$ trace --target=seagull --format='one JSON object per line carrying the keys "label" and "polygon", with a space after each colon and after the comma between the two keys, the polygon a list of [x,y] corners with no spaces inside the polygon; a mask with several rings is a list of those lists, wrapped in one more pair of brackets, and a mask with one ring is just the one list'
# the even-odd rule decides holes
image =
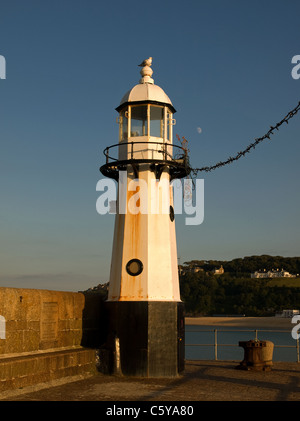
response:
{"label": "seagull", "polygon": [[149,59],[145,59],[142,63],[138,65],[140,67],[151,66],[152,62],[152,57],[147,58]]}

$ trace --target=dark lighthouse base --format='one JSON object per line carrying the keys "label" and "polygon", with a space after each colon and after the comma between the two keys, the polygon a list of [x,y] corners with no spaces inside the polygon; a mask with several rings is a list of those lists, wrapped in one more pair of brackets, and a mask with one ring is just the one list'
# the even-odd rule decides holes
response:
{"label": "dark lighthouse base", "polygon": [[116,374],[128,376],[155,377],[169,377],[176,376],[184,370],[184,306],[182,302],[120,301],[122,302],[106,302],[107,330],[106,342],[99,351],[99,370],[107,374]]}

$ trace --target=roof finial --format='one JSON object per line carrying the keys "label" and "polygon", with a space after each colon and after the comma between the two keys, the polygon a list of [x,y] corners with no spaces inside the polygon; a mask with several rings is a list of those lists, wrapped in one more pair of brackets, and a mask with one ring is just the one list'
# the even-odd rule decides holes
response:
{"label": "roof finial", "polygon": [[150,67],[152,64],[152,57],[148,57],[150,58],[146,59],[140,64],[137,66],[142,67],[140,73],[142,77],[140,80],[141,85],[142,84],[145,83],[149,83],[154,84],[154,80],[151,77],[153,73],[153,71]]}

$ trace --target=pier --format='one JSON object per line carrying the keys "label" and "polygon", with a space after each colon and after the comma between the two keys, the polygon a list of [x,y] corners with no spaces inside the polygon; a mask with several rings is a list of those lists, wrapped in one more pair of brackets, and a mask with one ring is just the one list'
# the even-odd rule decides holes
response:
{"label": "pier", "polygon": [[291,362],[292,363],[275,362],[271,372],[260,372],[236,370],[237,361],[186,361],[184,374],[174,378],[145,378],[110,376],[99,374],[86,378],[74,377],[72,382],[64,383],[69,379],[63,379],[49,383],[13,391],[2,394],[2,401],[92,401],[127,401],[141,402],[162,401],[187,402],[212,401],[300,401],[300,364]]}

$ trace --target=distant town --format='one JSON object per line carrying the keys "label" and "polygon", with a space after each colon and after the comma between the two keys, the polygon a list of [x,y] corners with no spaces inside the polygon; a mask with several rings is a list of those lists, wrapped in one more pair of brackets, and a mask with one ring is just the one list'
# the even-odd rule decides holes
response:
{"label": "distant town", "polygon": [[189,273],[194,273],[205,272],[206,274],[219,275],[229,274],[235,277],[266,278],[295,278],[299,277],[300,269],[300,257],[288,257],[276,256],[262,255],[260,256],[252,256],[241,258],[237,258],[230,261],[206,260],[194,260],[186,262],[182,265],[178,265],[179,274],[182,275]]}
{"label": "distant town", "polygon": [[[274,269],[268,270],[266,269],[254,271],[253,273],[250,273],[251,278],[292,278],[299,277],[299,274],[291,274],[287,271],[283,269],[281,269],[281,270],[277,268],[278,269]],[[205,270],[203,268],[196,265],[187,266],[183,266],[179,265],[178,270],[180,275],[183,275],[187,273],[197,273]],[[225,271],[222,265],[221,266],[217,268],[213,268],[211,271],[212,274],[217,275],[221,275],[225,273]]]}

